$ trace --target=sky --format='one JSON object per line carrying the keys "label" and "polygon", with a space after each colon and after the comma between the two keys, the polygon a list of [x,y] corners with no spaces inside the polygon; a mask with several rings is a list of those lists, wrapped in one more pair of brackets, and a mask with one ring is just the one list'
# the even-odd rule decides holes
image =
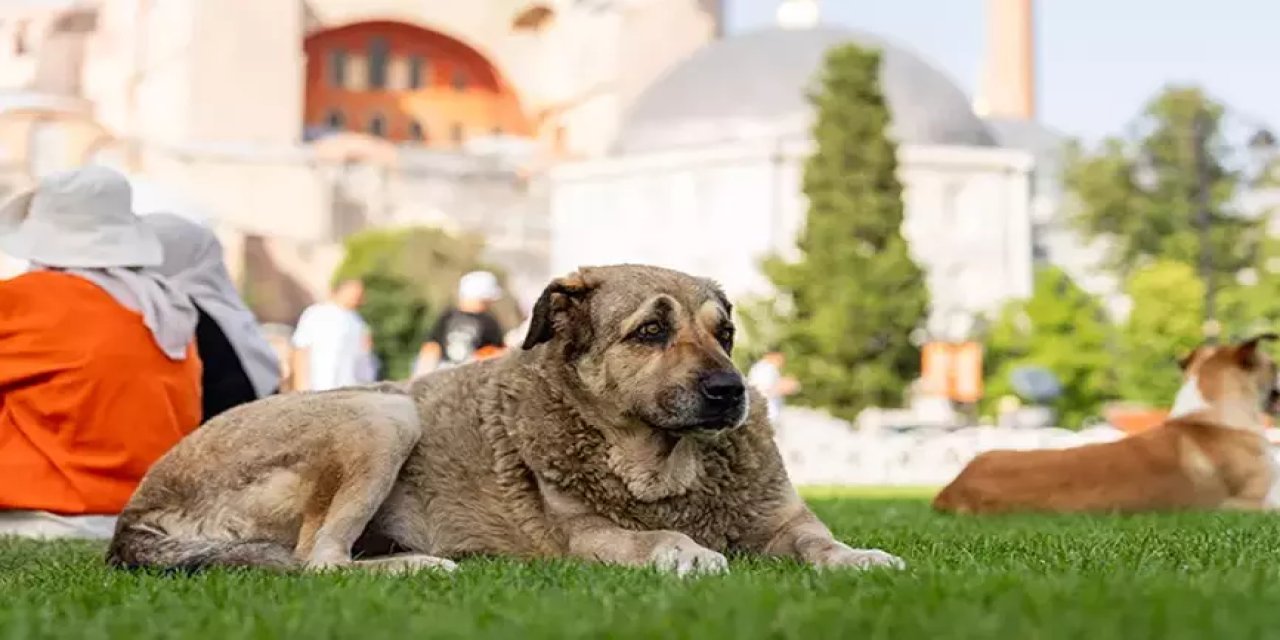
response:
{"label": "sky", "polygon": [[[1036,0],[1036,33],[1039,117],[1042,121],[1067,134],[1091,140],[1123,131],[1154,93],[1169,83],[1196,83],[1238,112],[1239,123],[1280,124],[1280,3],[1275,0]],[[823,21],[873,32],[900,43],[949,74],[971,97],[978,85],[983,59],[986,0],[823,0]],[[727,25],[730,34],[773,25],[778,0],[728,0]]]}

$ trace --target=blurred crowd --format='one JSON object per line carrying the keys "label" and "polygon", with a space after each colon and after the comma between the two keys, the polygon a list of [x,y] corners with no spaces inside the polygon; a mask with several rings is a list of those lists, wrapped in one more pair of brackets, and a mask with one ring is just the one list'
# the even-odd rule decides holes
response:
{"label": "blurred crowd", "polygon": [[[330,389],[376,381],[380,372],[370,327],[359,314],[365,286],[358,278],[338,281],[326,299],[305,309],[294,328],[259,324],[231,280],[217,236],[208,227],[169,212],[135,212],[130,181],[111,169],[93,166],[50,175],[0,207],[0,252],[26,263],[20,275],[0,281],[0,508],[0,533],[48,537],[108,537],[118,514],[149,467],[173,445],[204,422],[239,405],[283,391]],[[506,335],[490,307],[503,294],[496,275],[479,270],[460,278],[455,305],[445,310],[422,341],[413,375],[500,355],[507,349]]]}

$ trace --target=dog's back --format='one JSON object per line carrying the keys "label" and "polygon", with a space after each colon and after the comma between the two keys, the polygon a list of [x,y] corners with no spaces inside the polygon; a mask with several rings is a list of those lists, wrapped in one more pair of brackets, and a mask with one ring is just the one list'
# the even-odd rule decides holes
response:
{"label": "dog's back", "polygon": [[1118,441],[1057,450],[993,451],[978,455],[935,499],[933,505],[938,511],[977,514],[1022,511],[1068,512],[1123,512],[1216,507],[1227,501],[1256,469],[1255,461],[1261,460],[1267,446],[1260,435],[1190,419],[1172,421],[1156,429]]}
{"label": "dog's back", "polygon": [[1172,419],[1157,429],[1115,442],[1058,450],[992,452],[978,456],[935,499],[934,508],[946,512],[981,513],[1027,510],[1068,512],[1089,511],[1133,511],[1204,507],[1275,508],[1280,500],[1276,469],[1269,444],[1261,433],[1263,407],[1274,408],[1280,399],[1275,362],[1258,349],[1260,342],[1280,338],[1267,332],[1234,345],[1202,345],[1180,361],[1184,380],[1171,412]]}

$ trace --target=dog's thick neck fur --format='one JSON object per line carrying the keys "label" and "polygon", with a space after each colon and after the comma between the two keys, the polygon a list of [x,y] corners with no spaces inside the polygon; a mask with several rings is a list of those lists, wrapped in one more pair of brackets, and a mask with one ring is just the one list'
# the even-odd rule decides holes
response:
{"label": "dog's thick neck fur", "polygon": [[[598,472],[614,477],[632,500],[642,503],[654,503],[686,495],[695,490],[713,487],[724,480],[720,463],[730,448],[736,457],[746,456],[752,466],[763,461],[756,461],[759,435],[751,431],[770,431],[761,441],[771,443],[771,432],[767,424],[752,424],[763,419],[763,401],[752,402],[751,417],[739,428],[715,434],[674,435],[633,419],[584,413],[584,408],[596,404],[558,395],[564,393],[588,394],[576,380],[573,367],[562,360],[550,344],[518,355],[512,364],[536,371],[534,387],[518,393],[527,401],[525,414],[530,418],[515,426],[512,435],[535,471],[547,482],[558,483],[556,470],[570,457],[576,458],[573,467],[596,467]],[[563,443],[570,440],[576,442],[574,450],[564,450]],[[573,433],[567,440],[565,429]]]}
{"label": "dog's thick neck fur", "polygon": [[542,390],[536,394],[551,405],[545,408],[549,415],[557,415],[556,423],[572,425],[581,436],[597,434],[605,448],[604,460],[608,470],[620,480],[634,499],[643,502],[653,502],[685,494],[698,484],[705,472],[701,458],[702,440],[694,436],[676,437],[636,420],[602,415],[587,415],[579,408],[593,406],[592,402],[556,397],[549,392],[553,389],[564,389],[580,395],[587,393],[581,386],[571,365],[563,361],[558,352],[548,349],[538,358],[533,353],[525,360],[526,366],[533,365],[543,379]]}
{"label": "dog's thick neck fur", "polygon": [[1262,430],[1264,423],[1258,395],[1247,390],[1236,389],[1228,385],[1213,385],[1207,380],[1202,380],[1198,373],[1187,376],[1178,392],[1169,415],[1170,419],[1192,418],[1227,427],[1246,430]]}

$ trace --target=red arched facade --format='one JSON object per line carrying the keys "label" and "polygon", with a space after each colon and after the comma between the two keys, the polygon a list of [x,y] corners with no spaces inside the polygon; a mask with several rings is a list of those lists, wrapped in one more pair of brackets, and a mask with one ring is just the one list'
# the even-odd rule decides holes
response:
{"label": "red arched facade", "polygon": [[484,56],[464,43],[434,31],[396,22],[364,22],[322,31],[308,37],[304,43],[307,62],[304,123],[309,131],[337,130],[367,133],[396,142],[417,143],[432,147],[453,147],[470,137],[498,134],[531,136],[530,125],[513,90]]}

